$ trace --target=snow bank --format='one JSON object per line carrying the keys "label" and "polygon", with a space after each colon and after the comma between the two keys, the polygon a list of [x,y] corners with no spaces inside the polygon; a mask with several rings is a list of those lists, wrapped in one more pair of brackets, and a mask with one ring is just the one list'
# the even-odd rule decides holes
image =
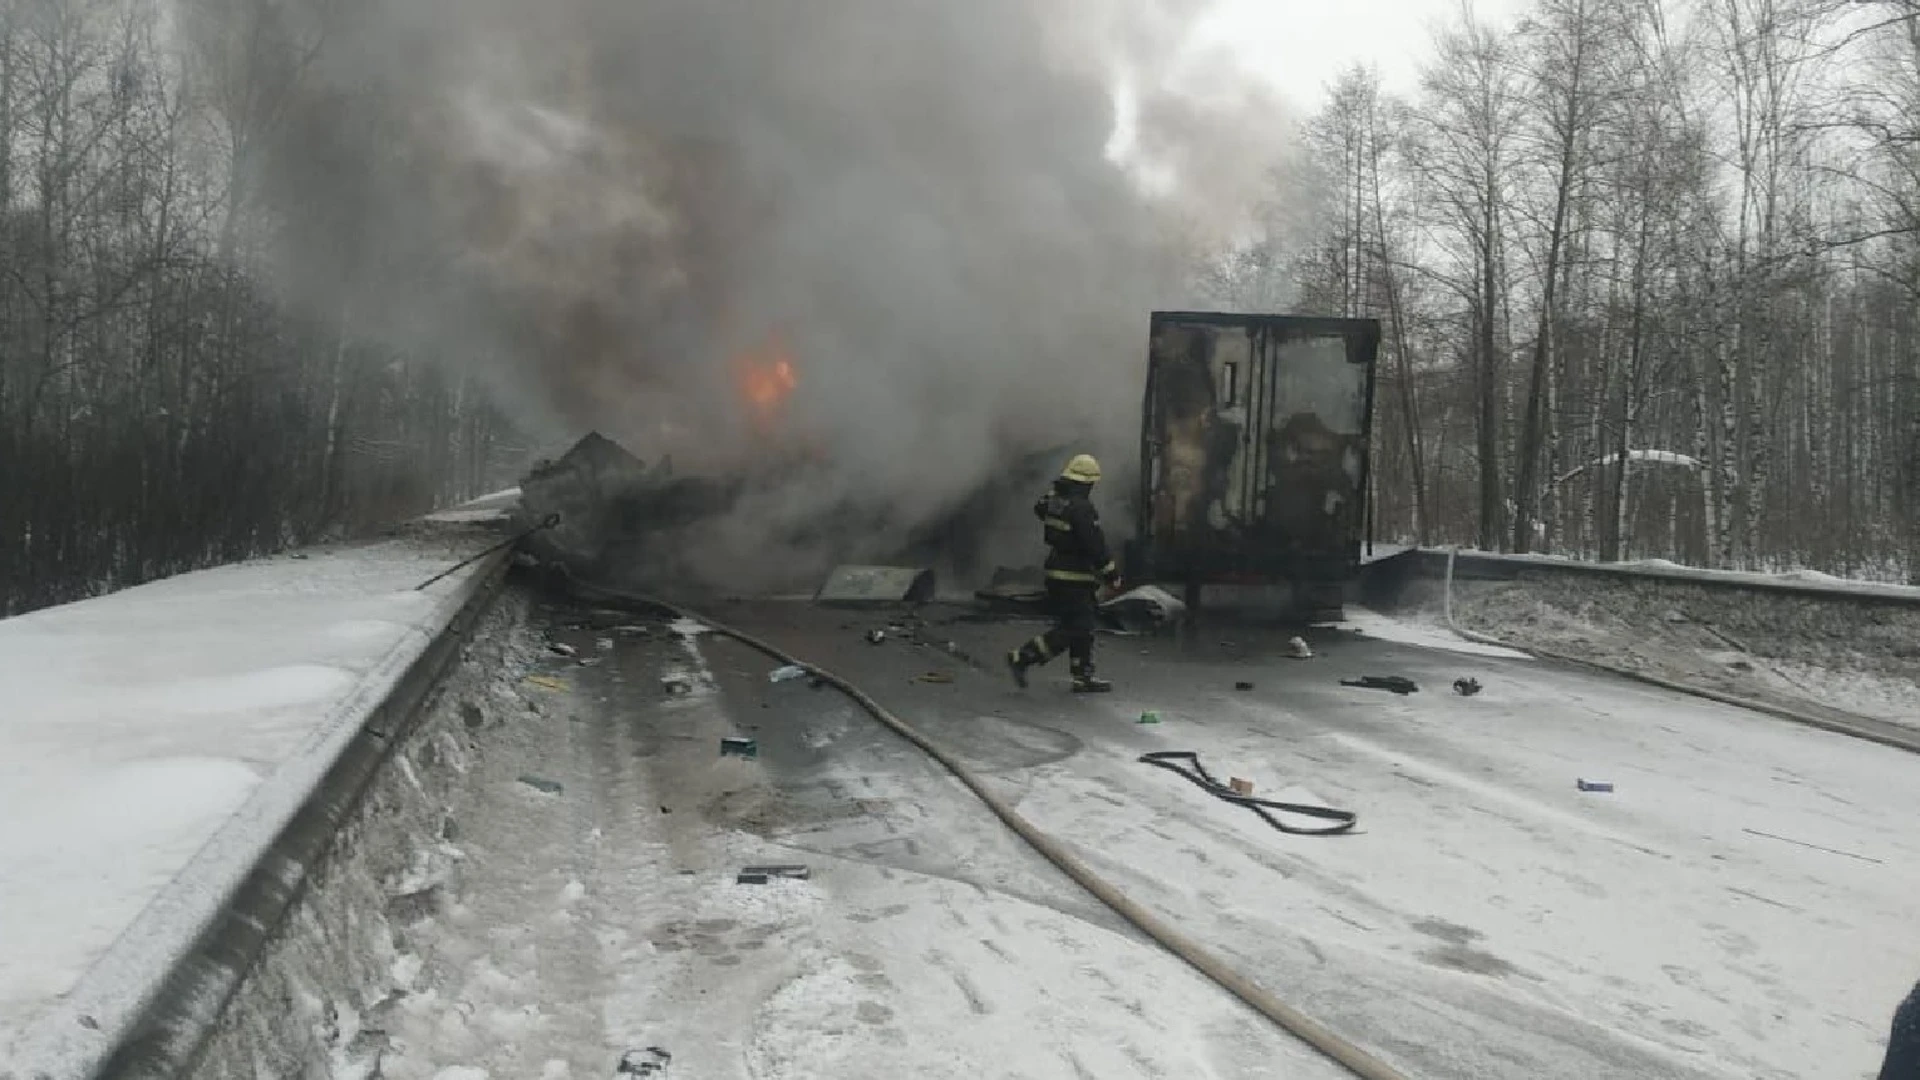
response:
{"label": "snow bank", "polygon": [[[1688,566],[1663,559],[1646,559],[1604,564],[1560,555],[1492,553],[1460,548],[1460,557],[1516,564],[1631,576],[1636,575],[1709,584],[1742,585],[1789,592],[1825,592],[1914,602],[1920,605],[1920,587],[1860,579],[1841,578],[1817,570],[1795,569],[1779,572],[1733,571]],[[1424,549],[1444,558],[1447,549]]]}
{"label": "snow bank", "polygon": [[0,717],[0,955],[0,1061],[29,1075],[75,1076],[105,1051],[358,730],[426,647],[472,596],[491,561],[475,564],[421,592],[414,586],[484,546],[490,535],[446,529],[402,540],[264,560],[185,575],[0,622],[0,685],[7,689]]}

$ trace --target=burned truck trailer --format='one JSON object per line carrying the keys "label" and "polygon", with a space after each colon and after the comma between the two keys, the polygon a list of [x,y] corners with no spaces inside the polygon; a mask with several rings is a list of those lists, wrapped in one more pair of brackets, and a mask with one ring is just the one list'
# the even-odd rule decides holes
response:
{"label": "burned truck trailer", "polygon": [[1294,614],[1317,619],[1339,616],[1345,585],[1358,574],[1364,528],[1375,364],[1381,335],[1377,319],[1157,311],[1151,317],[1136,533],[1126,552],[1128,578],[1185,586],[1188,603],[1197,608],[1204,585],[1289,585]]}

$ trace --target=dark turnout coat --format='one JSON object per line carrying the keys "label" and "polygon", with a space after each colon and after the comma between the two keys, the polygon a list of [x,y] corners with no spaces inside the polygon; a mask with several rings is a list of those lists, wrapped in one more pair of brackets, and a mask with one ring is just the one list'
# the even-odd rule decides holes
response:
{"label": "dark turnout coat", "polygon": [[1049,584],[1082,585],[1092,591],[1103,583],[1111,585],[1119,582],[1119,571],[1109,549],[1097,512],[1090,499],[1091,485],[1062,478],[1055,481],[1052,489],[1034,504],[1035,515],[1043,522],[1045,541],[1050,550],[1044,566]]}

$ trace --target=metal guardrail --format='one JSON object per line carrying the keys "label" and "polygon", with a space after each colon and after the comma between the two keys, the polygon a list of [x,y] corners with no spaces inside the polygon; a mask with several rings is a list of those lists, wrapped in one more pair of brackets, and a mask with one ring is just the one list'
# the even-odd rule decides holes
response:
{"label": "metal guardrail", "polygon": [[[1757,592],[1815,600],[1821,599],[1863,604],[1920,608],[1920,588],[1853,581],[1804,581],[1753,573],[1709,570],[1696,568],[1584,562],[1553,557],[1478,552],[1458,550],[1455,577],[1470,580],[1513,580],[1528,574],[1559,573],[1697,587],[1715,590]],[[1450,549],[1411,548],[1367,563],[1362,575],[1390,577],[1407,574],[1437,578],[1444,577]]]}

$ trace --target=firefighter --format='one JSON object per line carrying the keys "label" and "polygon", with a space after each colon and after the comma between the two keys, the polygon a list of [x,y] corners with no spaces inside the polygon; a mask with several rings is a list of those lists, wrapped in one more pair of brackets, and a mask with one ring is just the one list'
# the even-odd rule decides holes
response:
{"label": "firefighter", "polygon": [[1120,573],[1111,555],[1090,495],[1101,476],[1100,465],[1091,455],[1079,454],[1070,461],[1049,491],[1034,504],[1034,513],[1042,522],[1049,552],[1045,564],[1045,586],[1054,626],[1006,656],[1014,682],[1026,688],[1029,670],[1065,652],[1071,655],[1072,690],[1081,693],[1109,691],[1112,684],[1095,676],[1093,649],[1100,588],[1118,589]]}
{"label": "firefighter", "polygon": [[1920,983],[1917,983],[1895,1013],[1879,1080],[1920,1080]]}

